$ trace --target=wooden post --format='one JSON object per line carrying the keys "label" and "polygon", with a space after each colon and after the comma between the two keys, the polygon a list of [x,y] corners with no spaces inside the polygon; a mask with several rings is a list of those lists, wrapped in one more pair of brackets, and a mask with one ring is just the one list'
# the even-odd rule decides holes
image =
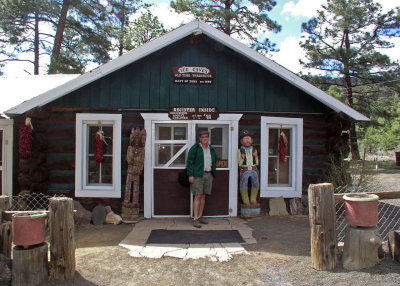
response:
{"label": "wooden post", "polygon": [[308,189],[309,205],[309,216],[311,232],[311,255],[313,268],[317,270],[333,270],[336,265],[336,254],[337,245],[336,240],[335,217],[336,214],[334,206],[333,190],[333,185],[328,183],[322,184],[310,184]]}
{"label": "wooden post", "polygon": [[12,239],[12,222],[5,222],[0,225],[0,254],[4,254],[7,258],[11,259]]}
{"label": "wooden post", "polygon": [[10,198],[9,196],[5,196],[1,195],[0,198],[0,225],[3,221],[3,212],[9,210],[10,206]]}
{"label": "wooden post", "polygon": [[12,286],[32,286],[41,285],[48,280],[48,244],[45,242],[26,249],[22,247],[16,246],[13,249],[12,272]]}
{"label": "wooden post", "polygon": [[75,273],[75,237],[74,230],[75,232],[73,210],[73,200],[70,198],[50,198],[50,212],[49,216],[50,234],[50,274],[53,279],[64,280],[73,278]]}
{"label": "wooden post", "polygon": [[394,261],[400,262],[400,230],[396,230],[394,231],[389,232],[388,237],[389,251]]}

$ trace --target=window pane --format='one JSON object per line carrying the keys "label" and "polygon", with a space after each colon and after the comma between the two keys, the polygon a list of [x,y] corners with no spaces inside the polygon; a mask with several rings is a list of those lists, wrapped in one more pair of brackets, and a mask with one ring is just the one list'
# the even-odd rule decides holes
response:
{"label": "window pane", "polygon": [[155,139],[159,140],[171,140],[171,127],[163,127],[159,126],[158,131],[158,138]]}
{"label": "window pane", "polygon": [[101,175],[102,173],[101,180],[100,184],[112,184],[112,157],[110,156],[105,156],[101,164]]}
{"label": "window pane", "polygon": [[212,128],[211,131],[211,144],[214,145],[222,145],[222,140],[223,132],[222,128]]}
{"label": "window pane", "polygon": [[290,154],[291,136],[291,129],[281,129],[281,131],[280,136],[282,133],[283,132],[287,140],[286,151],[287,149],[287,156],[288,156],[292,155]]}
{"label": "window pane", "polygon": [[[185,166],[186,162],[186,150],[173,161],[175,162],[172,162],[171,166]],[[180,150],[183,148],[184,144],[173,144],[173,155],[174,155]]]}
{"label": "window pane", "polygon": [[99,164],[94,160],[94,156],[89,156],[89,160],[88,177],[88,184],[99,184],[100,180],[100,164]]}
{"label": "window pane", "polygon": [[156,150],[158,161],[157,159],[156,165],[163,165],[167,163],[171,158],[171,144],[156,144]]}
{"label": "window pane", "polygon": [[286,162],[283,162],[279,161],[279,184],[289,184],[290,182],[289,176],[290,170],[290,158],[288,158],[287,157]]}
{"label": "window pane", "polygon": [[172,139],[177,140],[184,140],[188,139],[186,137],[186,127],[175,127],[174,130],[174,138]]}
{"label": "window pane", "polygon": [[[113,139],[113,127],[109,125],[102,125],[101,127],[104,133],[106,145],[105,146],[105,153],[103,154],[112,154],[113,146],[112,137]],[[95,143],[96,134],[100,129],[99,125],[89,125],[88,127],[89,131],[88,129],[89,154],[94,154],[95,147],[96,141]]]}
{"label": "window pane", "polygon": [[277,178],[278,162],[278,158],[273,158],[269,157],[268,160],[268,184],[277,184]]}
{"label": "window pane", "polygon": [[227,158],[223,158],[223,151],[222,149],[224,148],[220,147],[214,147],[215,151],[216,151],[217,159],[218,160],[227,160]]}
{"label": "window pane", "polygon": [[271,156],[277,156],[278,154],[278,135],[279,129],[275,128],[269,128],[269,142],[268,147],[269,145],[268,151],[268,155]]}

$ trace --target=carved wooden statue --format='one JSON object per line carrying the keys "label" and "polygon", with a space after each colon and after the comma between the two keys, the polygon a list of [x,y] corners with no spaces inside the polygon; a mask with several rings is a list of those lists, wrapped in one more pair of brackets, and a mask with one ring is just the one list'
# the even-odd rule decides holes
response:
{"label": "carved wooden statue", "polygon": [[127,150],[127,154],[126,158],[128,166],[125,191],[124,200],[122,206],[122,218],[126,220],[133,219],[138,217],[140,208],[139,201],[139,193],[140,177],[143,171],[145,154],[145,149],[144,149],[146,138],[146,130],[144,129],[140,130],[139,128],[132,128],[130,136],[130,145]]}

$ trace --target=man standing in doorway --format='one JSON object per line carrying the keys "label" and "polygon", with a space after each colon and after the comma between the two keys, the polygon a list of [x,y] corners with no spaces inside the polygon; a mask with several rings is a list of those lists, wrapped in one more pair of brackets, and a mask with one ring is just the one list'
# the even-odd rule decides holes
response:
{"label": "man standing in doorway", "polygon": [[208,222],[202,217],[205,204],[206,194],[209,195],[211,194],[213,180],[216,174],[216,152],[209,143],[209,133],[206,129],[199,132],[199,143],[197,143],[190,148],[187,161],[187,171],[191,185],[190,188],[194,196],[193,211],[194,215],[193,222],[194,227],[201,228],[201,224],[207,224]]}

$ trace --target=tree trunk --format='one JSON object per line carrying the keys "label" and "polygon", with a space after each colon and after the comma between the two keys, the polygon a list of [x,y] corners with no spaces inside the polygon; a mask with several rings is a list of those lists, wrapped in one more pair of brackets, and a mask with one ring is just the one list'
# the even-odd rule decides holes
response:
{"label": "tree trunk", "polygon": [[39,60],[40,52],[39,33],[39,16],[38,12],[35,12],[35,18],[34,31],[35,29],[34,36],[34,75],[39,75]]}
{"label": "tree trunk", "polygon": [[231,11],[231,6],[232,4],[230,0],[225,0],[224,6],[225,6],[224,8],[226,12],[226,15],[224,17],[225,22],[224,29],[224,33],[228,35],[231,35],[232,31],[231,30],[231,23],[230,21],[231,19],[229,15]]}
{"label": "tree trunk", "polygon": [[343,259],[343,267],[348,270],[357,270],[371,267],[375,265],[380,261],[378,253],[380,246],[381,248],[382,242],[379,233],[378,228],[375,227],[371,228],[359,228],[348,226],[347,231],[345,238],[344,244]]}
{"label": "tree trunk", "polygon": [[16,246],[13,249],[12,274],[12,286],[30,286],[43,285],[48,279],[48,245],[46,242],[26,249]]}
{"label": "tree trunk", "polygon": [[73,206],[73,200],[70,198],[50,198],[50,213],[49,217],[50,233],[50,271],[52,278],[62,280],[73,278],[75,273],[75,246]]}
{"label": "tree trunk", "polygon": [[67,15],[69,10],[70,0],[63,0],[63,2],[60,14],[56,32],[51,57],[51,61],[48,73],[50,74],[57,73],[57,70],[55,66],[59,55],[60,55],[63,38],[66,22]]}
{"label": "tree trunk", "polygon": [[333,270],[336,265],[336,250],[337,246],[336,239],[335,216],[336,214],[334,206],[333,191],[333,184],[323,183],[325,184],[310,184],[308,191],[309,201],[309,216],[311,232],[311,256],[313,268],[317,270]]}
{"label": "tree trunk", "polygon": [[[344,69],[344,74],[345,92],[348,106],[352,108],[354,107],[353,93],[352,86],[350,71],[349,63],[351,55],[350,54],[350,49],[351,51],[349,36],[349,31],[345,30],[344,32],[345,42],[345,49],[346,53],[345,53],[343,61]],[[360,158],[357,137],[355,122],[352,119],[351,124],[349,131],[349,144],[351,155],[352,160],[359,160]]]}

